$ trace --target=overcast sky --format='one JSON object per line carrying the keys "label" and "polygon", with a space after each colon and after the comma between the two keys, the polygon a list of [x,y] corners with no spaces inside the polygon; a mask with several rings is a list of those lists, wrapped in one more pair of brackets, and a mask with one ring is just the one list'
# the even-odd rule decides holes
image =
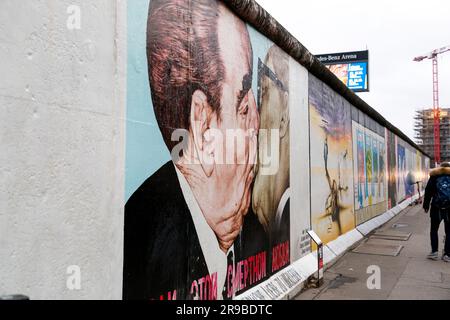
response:
{"label": "overcast sky", "polygon": [[[369,50],[369,72],[370,92],[357,94],[365,101],[411,138],[414,138],[413,124],[414,110],[432,107],[432,62],[428,59],[421,62],[413,62],[413,58],[444,46],[450,45],[450,1],[440,0],[409,1],[377,0],[352,1],[348,0],[317,0],[312,1],[296,0],[256,0],[313,54],[319,54],[350,51]],[[450,51],[439,56],[440,107],[450,107]]]}

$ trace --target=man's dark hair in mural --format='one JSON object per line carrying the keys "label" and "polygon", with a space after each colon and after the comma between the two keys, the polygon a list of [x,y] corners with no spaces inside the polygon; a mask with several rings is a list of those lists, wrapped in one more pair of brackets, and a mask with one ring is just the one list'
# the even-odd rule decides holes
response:
{"label": "man's dark hair in mural", "polygon": [[[254,160],[256,156],[257,132],[259,125],[259,117],[251,88],[253,60],[250,38],[245,24],[220,2],[213,0],[151,0],[147,28],[147,52],[150,85],[155,115],[164,140],[170,152],[178,142],[171,139],[173,132],[180,128],[188,132],[188,142],[180,159],[169,161],[142,184],[129,199],[125,207],[124,262],[123,298],[130,299],[226,299],[260,281],[266,277],[265,249],[268,245],[266,236],[254,213],[249,213]],[[239,162],[225,164],[217,160],[219,151],[224,145],[221,141],[211,138],[213,130],[225,134],[229,129],[254,132],[241,146],[226,145],[224,153],[234,153]],[[236,265],[245,262],[253,272],[243,281],[234,281]]]}
{"label": "man's dark hair in mural", "polygon": [[170,140],[174,128],[189,129],[191,100],[194,92],[200,89],[206,96],[207,102],[216,113],[220,108],[222,89],[222,84],[225,74],[225,66],[219,51],[218,27],[217,20],[219,13],[219,3],[215,1],[202,0],[198,1],[157,1],[151,0],[150,5],[151,15],[148,20],[147,48],[149,73],[153,105],[157,121],[169,151],[179,142]]}

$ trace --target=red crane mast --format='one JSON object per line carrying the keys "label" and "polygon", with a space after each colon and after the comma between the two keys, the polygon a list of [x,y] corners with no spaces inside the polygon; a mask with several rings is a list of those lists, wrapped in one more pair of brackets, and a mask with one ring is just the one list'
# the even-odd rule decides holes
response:
{"label": "red crane mast", "polygon": [[436,163],[440,163],[440,117],[439,94],[438,71],[438,63],[437,56],[445,52],[450,51],[450,46],[446,46],[438,49],[436,49],[425,55],[419,56],[414,58],[414,61],[419,62],[425,59],[432,59],[433,83],[433,102],[434,124],[434,155]]}

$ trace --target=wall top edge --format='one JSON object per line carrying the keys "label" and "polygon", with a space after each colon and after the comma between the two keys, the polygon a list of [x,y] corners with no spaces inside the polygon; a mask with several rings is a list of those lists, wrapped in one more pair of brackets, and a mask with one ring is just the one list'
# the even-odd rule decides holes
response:
{"label": "wall top edge", "polygon": [[404,133],[388,121],[378,112],[352,91],[343,83],[311,53],[272,16],[254,0],[220,0],[225,4],[237,15],[243,20],[251,25],[262,34],[272,41],[308,70],[313,75],[325,83],[344,98],[351,104],[366,114],[393,133],[418,150],[427,157],[432,158]]}

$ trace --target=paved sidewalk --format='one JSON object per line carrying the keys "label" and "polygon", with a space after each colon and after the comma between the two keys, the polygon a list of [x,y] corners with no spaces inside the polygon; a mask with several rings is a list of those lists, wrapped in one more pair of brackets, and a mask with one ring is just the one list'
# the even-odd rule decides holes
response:
{"label": "paved sidewalk", "polygon": [[[308,289],[298,295],[295,300],[306,300],[317,299],[322,300],[333,299],[417,299],[421,300],[432,299],[450,299],[450,263],[446,263],[441,260],[437,261],[427,260],[426,255],[430,252],[429,235],[429,216],[425,214],[420,205],[409,207],[385,225],[379,230],[394,230],[413,233],[408,241],[386,240],[370,240],[382,244],[399,244],[405,246],[396,257],[355,253],[350,250],[329,269],[324,274],[324,285],[318,289]],[[367,280],[372,274],[367,273],[367,268],[372,265],[380,266],[381,275],[381,289],[368,290]],[[442,222],[440,230],[439,250],[442,251],[443,245],[444,227]]]}

